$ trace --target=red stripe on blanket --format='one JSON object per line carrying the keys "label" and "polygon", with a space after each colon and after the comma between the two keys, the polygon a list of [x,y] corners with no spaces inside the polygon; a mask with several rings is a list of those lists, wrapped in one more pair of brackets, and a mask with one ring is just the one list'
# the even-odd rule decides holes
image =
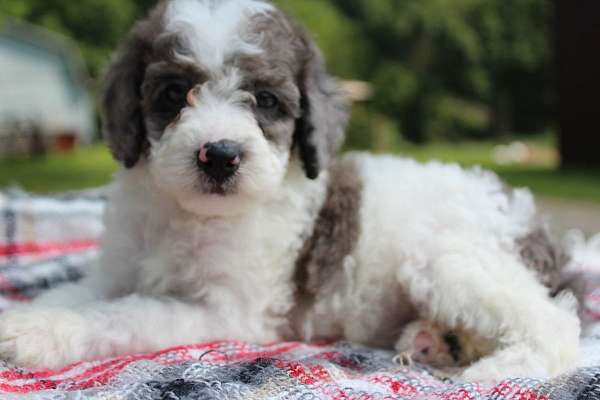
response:
{"label": "red stripe on blanket", "polygon": [[511,383],[507,382],[503,382],[497,386],[493,389],[491,394],[492,398],[500,397],[501,396],[507,398],[510,396],[511,399],[518,400],[549,400],[546,396],[538,394],[534,391],[530,389],[521,388]]}
{"label": "red stripe on blanket", "polygon": [[[77,375],[66,378],[59,377],[83,366],[86,363],[77,363],[58,370],[43,370],[32,372],[4,371],[0,374],[0,378],[7,381],[22,380],[38,380],[38,382],[19,385],[7,383],[0,383],[0,392],[17,393],[27,393],[55,388],[60,385],[66,386],[69,391],[85,389],[106,384],[126,367],[132,363],[144,360],[150,360],[158,362],[164,365],[175,364],[194,359],[187,354],[190,350],[207,351],[232,346],[236,348],[235,353],[230,356],[219,352],[207,353],[207,357],[202,357],[203,361],[210,361],[218,363],[228,363],[259,358],[268,358],[287,353],[305,344],[294,342],[277,344],[265,351],[252,351],[247,343],[224,341],[218,341],[203,344],[175,347],[157,352],[117,358],[89,367]],[[175,353],[179,353],[179,355],[170,360],[160,360],[161,356],[169,355]]]}
{"label": "red stripe on blanket", "polygon": [[[328,398],[335,400],[349,400],[349,396],[345,393],[343,389],[338,386],[333,388],[325,388],[317,375],[314,375],[312,369],[308,366],[303,365],[297,361],[286,361],[280,360],[275,364],[279,368],[288,371],[289,375],[297,380],[301,384],[305,386],[309,386],[316,390]],[[368,398],[364,400],[371,400],[372,396]],[[311,371],[307,371],[306,367],[312,370]]]}
{"label": "red stripe on blanket", "polygon": [[377,376],[369,380],[373,383],[382,385],[389,388],[394,394],[399,395],[408,396],[412,396],[418,393],[418,389],[413,385],[409,383],[398,380],[388,376]]}
{"label": "red stripe on blanket", "polygon": [[66,253],[82,251],[96,248],[98,244],[96,240],[79,240],[81,241],[58,242],[45,242],[41,243],[37,242],[29,242],[4,245],[0,245],[0,256],[9,256],[46,253]]}

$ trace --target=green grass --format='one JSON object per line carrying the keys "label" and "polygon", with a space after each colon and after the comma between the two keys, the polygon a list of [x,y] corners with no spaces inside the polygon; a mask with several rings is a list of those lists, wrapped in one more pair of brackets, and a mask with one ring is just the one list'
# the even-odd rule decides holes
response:
{"label": "green grass", "polygon": [[[470,142],[458,144],[436,143],[425,146],[416,146],[405,143],[398,152],[402,155],[414,158],[421,161],[438,160],[449,162],[456,162],[466,167],[478,165],[493,170],[506,182],[512,186],[519,187],[528,187],[536,194],[554,197],[600,203],[600,171],[559,170],[551,160],[541,165],[512,165],[502,166],[495,163],[493,159],[493,150],[498,143],[484,142]],[[527,141],[541,148],[552,149],[553,145],[552,141],[542,137]]]}
{"label": "green grass", "polygon": [[37,193],[44,193],[76,190],[104,185],[110,182],[112,174],[116,169],[116,165],[103,145],[95,145],[88,147],[83,147],[71,153],[51,154],[44,156],[28,158],[10,158],[0,160],[0,187],[11,186],[17,186],[29,191]]}
{"label": "green grass", "polygon": [[600,172],[596,171],[592,173],[590,172],[573,170],[567,171],[558,171],[552,168],[516,167],[503,167],[495,170],[506,182],[515,187],[529,187],[537,194],[554,197],[600,203]]}
{"label": "green grass", "polygon": [[399,148],[398,153],[404,156],[414,158],[420,161],[424,161],[437,160],[447,162],[456,162],[464,166],[479,165],[489,168],[493,166],[492,153],[496,143],[486,142],[470,142],[457,144],[443,143],[434,143],[423,146],[413,145],[409,143],[403,142]]}
{"label": "green grass", "polygon": [[[523,165],[501,166],[495,164],[492,159],[493,149],[497,143],[481,142],[473,142],[454,145],[443,143],[436,143],[422,147],[407,144],[403,144],[399,153],[423,161],[435,159],[450,162],[457,162],[465,166],[479,165],[494,170],[510,185],[520,187],[529,187],[536,193],[542,195],[600,203],[600,171],[593,172],[579,171],[560,171],[552,165],[531,166]],[[0,187],[15,185],[36,193],[44,193],[76,190],[104,185],[110,182],[111,176],[116,169],[116,165],[103,145],[94,145],[66,154],[54,154],[37,158],[14,158],[0,160]],[[550,148],[553,142],[543,139],[534,139],[535,145]]]}

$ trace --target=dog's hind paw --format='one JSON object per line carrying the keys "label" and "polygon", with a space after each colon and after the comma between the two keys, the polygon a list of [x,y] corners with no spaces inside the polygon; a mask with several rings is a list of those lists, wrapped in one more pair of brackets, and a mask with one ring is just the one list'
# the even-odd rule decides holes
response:
{"label": "dog's hind paw", "polygon": [[457,365],[460,350],[460,346],[457,339],[449,330],[443,329],[437,325],[423,321],[415,321],[406,326],[401,336],[397,342],[395,348],[398,353],[409,357],[413,361],[437,367],[448,367]]}

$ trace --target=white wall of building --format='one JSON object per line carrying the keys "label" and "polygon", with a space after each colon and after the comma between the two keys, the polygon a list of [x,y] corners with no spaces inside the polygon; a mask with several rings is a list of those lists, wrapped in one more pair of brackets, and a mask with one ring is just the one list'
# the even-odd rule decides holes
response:
{"label": "white wall of building", "polygon": [[76,133],[81,143],[90,143],[94,137],[93,107],[87,94],[78,84],[70,74],[66,63],[58,54],[50,52],[42,48],[37,49],[26,43],[22,44],[0,36],[0,135],[7,134],[2,125],[10,124],[13,120],[32,121],[42,128],[43,135],[52,135],[68,132]]}

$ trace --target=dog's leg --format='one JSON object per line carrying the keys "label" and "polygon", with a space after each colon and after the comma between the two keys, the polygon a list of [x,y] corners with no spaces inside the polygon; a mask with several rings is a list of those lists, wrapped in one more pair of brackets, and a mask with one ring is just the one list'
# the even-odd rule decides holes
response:
{"label": "dog's leg", "polygon": [[61,285],[51,289],[34,299],[33,305],[44,306],[57,306],[74,307],[95,301],[104,300],[125,296],[132,293],[135,287],[138,266],[129,260],[124,260],[120,257],[109,257],[109,250],[107,249],[101,259],[88,267],[86,274],[80,281]]}
{"label": "dog's leg", "polygon": [[6,312],[0,316],[0,358],[22,366],[36,368],[57,368],[73,362],[106,358],[111,356],[153,351],[174,346],[220,339],[236,339],[260,342],[276,340],[275,333],[263,327],[259,318],[244,318],[242,307],[229,307],[225,310],[168,299],[151,298],[133,295],[115,301],[94,303],[78,308],[48,307],[34,306]]}
{"label": "dog's leg", "polygon": [[[111,282],[107,279],[102,279],[98,276],[88,276],[78,282],[68,283],[53,288],[35,298],[32,303],[33,306],[56,306],[73,307],[99,300],[107,299],[111,290]],[[24,305],[25,309],[30,305]]]}
{"label": "dog's leg", "polygon": [[464,377],[470,380],[493,381],[511,376],[545,376],[559,374],[572,367],[578,354],[579,321],[576,315],[573,298],[550,299],[545,289],[519,261],[517,257],[499,247],[486,249],[485,244],[454,238],[440,244],[445,246],[435,259],[418,269],[405,268],[399,271],[398,277],[408,289],[413,302],[422,305],[434,321],[451,328],[463,326],[477,336],[484,338],[497,338],[499,345],[495,352],[475,363],[464,372]]}
{"label": "dog's leg", "polygon": [[67,283],[60,285],[45,292],[36,297],[31,304],[21,305],[16,306],[19,309],[26,309],[33,305],[34,306],[61,306],[70,307],[91,302],[101,298],[101,293],[98,293],[90,284],[91,282],[82,281],[75,283]]}

